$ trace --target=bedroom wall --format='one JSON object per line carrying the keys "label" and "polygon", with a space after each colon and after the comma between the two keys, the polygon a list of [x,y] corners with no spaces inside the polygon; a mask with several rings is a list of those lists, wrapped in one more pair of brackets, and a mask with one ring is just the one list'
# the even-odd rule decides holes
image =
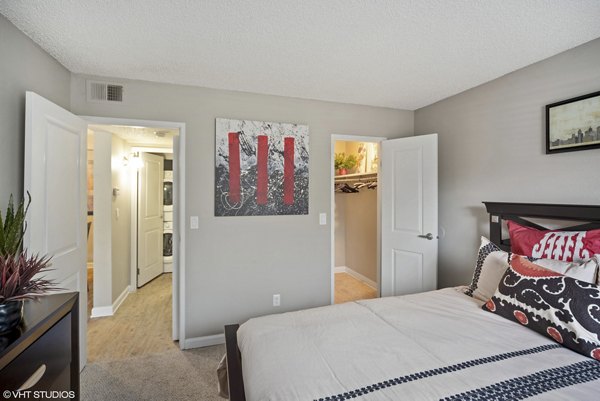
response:
{"label": "bedroom wall", "polygon": [[488,235],[488,217],[481,202],[487,200],[494,201],[593,204],[600,204],[600,179],[598,175],[600,149],[549,155],[545,155],[545,105],[600,90],[600,38],[419,110],[415,112],[415,134],[439,132],[439,212],[440,224],[446,231],[446,236],[439,241],[439,287],[468,283],[472,275],[480,235]]}
{"label": "bedroom wall", "polygon": [[[330,225],[320,226],[318,213],[330,211],[330,147],[332,134],[374,135],[393,138],[412,135],[414,126],[413,112],[381,108],[316,101],[139,81],[103,78],[125,84],[124,104],[87,103],[85,96],[86,76],[72,74],[71,109],[75,114],[186,122],[186,150],[187,222],[192,215],[199,216],[200,230],[187,230],[186,317],[186,337],[191,338],[222,333],[224,324],[244,321],[253,316],[330,304]],[[310,179],[309,215],[300,216],[236,217],[214,217],[214,177],[215,117],[303,123],[310,126]],[[272,294],[281,294],[282,307],[272,307]]]}
{"label": "bedroom wall", "polygon": [[0,133],[0,206],[3,210],[12,192],[18,200],[22,197],[23,185],[23,168],[25,105],[25,91],[33,91],[47,98],[65,108],[69,108],[70,98],[70,72],[37,45],[4,17],[0,14],[0,120],[3,124]]}

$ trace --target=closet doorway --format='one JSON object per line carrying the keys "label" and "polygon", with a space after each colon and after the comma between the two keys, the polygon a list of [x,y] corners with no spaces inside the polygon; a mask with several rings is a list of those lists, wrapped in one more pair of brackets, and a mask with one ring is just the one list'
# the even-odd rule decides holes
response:
{"label": "closet doorway", "polygon": [[332,135],[332,212],[333,219],[332,230],[332,303],[340,303],[378,297],[380,286],[380,241],[379,237],[380,229],[380,194],[378,182],[379,160],[379,142],[386,138]]}

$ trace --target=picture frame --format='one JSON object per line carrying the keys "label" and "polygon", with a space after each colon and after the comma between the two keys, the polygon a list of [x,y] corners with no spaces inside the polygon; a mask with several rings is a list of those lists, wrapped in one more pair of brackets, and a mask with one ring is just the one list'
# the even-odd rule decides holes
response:
{"label": "picture frame", "polygon": [[264,216],[287,215],[307,215],[309,211],[309,128],[307,124],[215,118],[215,216]]}
{"label": "picture frame", "polygon": [[546,154],[567,152],[600,148],[600,91],[576,97],[551,104],[546,105]]}

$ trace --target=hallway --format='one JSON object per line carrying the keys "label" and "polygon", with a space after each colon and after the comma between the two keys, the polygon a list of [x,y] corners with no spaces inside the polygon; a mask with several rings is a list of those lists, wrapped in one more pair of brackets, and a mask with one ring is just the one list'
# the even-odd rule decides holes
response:
{"label": "hallway", "polygon": [[114,316],[98,318],[88,320],[88,362],[107,361],[122,359],[137,356],[158,353],[178,348],[177,342],[172,341],[172,274],[167,273],[161,275],[134,293],[130,293]]}

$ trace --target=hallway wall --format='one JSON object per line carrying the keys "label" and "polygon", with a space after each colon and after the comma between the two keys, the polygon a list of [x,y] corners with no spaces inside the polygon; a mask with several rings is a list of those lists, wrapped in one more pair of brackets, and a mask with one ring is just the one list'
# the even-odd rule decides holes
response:
{"label": "hallway wall", "polygon": [[131,212],[132,182],[135,172],[131,165],[123,166],[123,156],[130,158],[131,147],[122,139],[112,134],[111,143],[111,156],[112,188],[118,188],[119,194],[112,197],[111,207],[112,271],[112,299],[113,303],[129,287],[131,276],[131,254],[134,250],[131,241]]}

